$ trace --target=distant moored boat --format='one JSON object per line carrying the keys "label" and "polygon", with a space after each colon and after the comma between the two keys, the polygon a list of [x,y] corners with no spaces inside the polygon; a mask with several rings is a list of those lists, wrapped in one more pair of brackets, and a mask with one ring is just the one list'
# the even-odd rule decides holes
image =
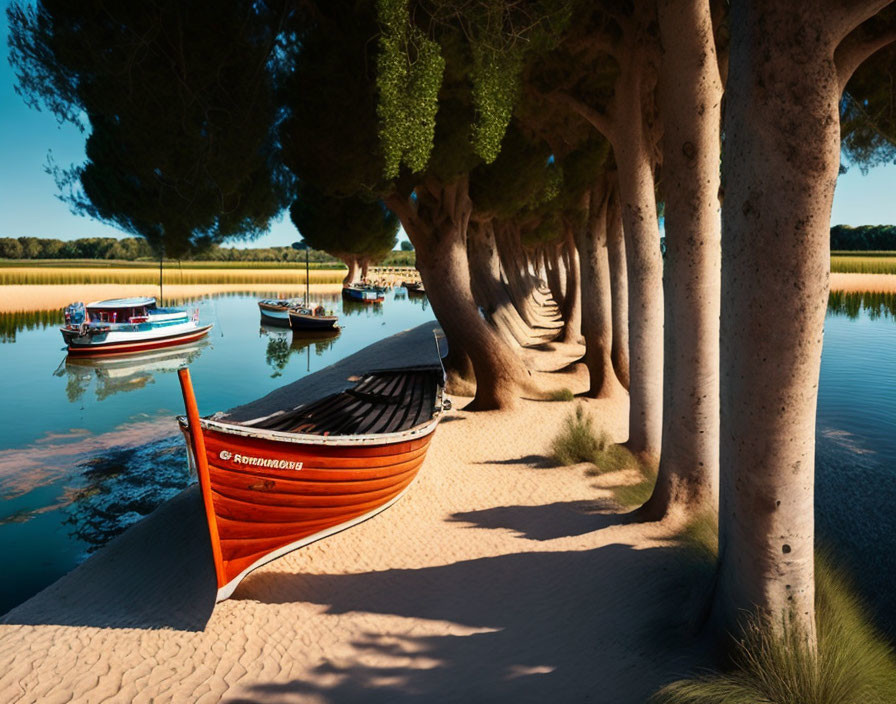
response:
{"label": "distant moored boat", "polygon": [[258,303],[262,323],[280,327],[290,327],[289,317],[288,312],[290,308],[301,304],[301,299],[262,299]]}
{"label": "distant moored boat", "polygon": [[394,504],[406,491],[418,473],[443,410],[444,371],[438,366],[375,371],[364,375],[355,387],[319,400],[241,423],[214,416],[200,419],[187,369],[179,371],[188,415],[177,418],[187,441],[190,463],[198,472],[212,544],[218,587],[217,602],[228,598],[247,573],[293,550],[367,520]]}
{"label": "distant moored boat", "polygon": [[365,303],[382,303],[384,300],[384,291],[376,287],[360,284],[349,284],[343,286],[342,292],[344,297],[357,301]]}
{"label": "distant moored boat", "polygon": [[158,308],[154,297],[142,297],[105,300],[88,304],[74,303],[65,308],[66,324],[60,329],[70,356],[101,356],[129,354],[192,342],[204,337],[213,326],[199,323],[198,309],[191,311],[178,308]]}

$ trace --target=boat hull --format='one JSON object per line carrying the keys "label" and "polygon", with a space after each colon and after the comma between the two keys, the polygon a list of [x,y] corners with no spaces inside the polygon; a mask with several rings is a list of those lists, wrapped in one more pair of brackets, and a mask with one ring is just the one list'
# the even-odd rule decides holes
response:
{"label": "boat hull", "polygon": [[284,308],[282,311],[265,308],[260,306],[260,315],[262,323],[273,326],[287,328],[291,327],[288,313],[288,309]]}
{"label": "boat hull", "polygon": [[130,339],[123,333],[117,334],[110,340],[80,343],[75,338],[68,342],[67,348],[69,356],[76,357],[90,357],[126,355],[194,342],[206,336],[213,326],[209,324],[204,326],[195,326],[166,335],[148,336],[141,339]]}
{"label": "boat hull", "polygon": [[188,444],[191,463],[198,471],[215,554],[219,601],[228,598],[242,579],[253,570],[293,550],[367,520],[394,504],[414,481],[425,457],[436,423],[415,432],[341,442],[335,437],[321,438],[321,442],[297,442],[237,427],[229,432],[225,424],[201,420],[204,462],[197,460],[186,419],[180,423]]}
{"label": "boat hull", "polygon": [[297,331],[328,331],[335,330],[338,320],[337,316],[311,316],[298,314],[291,312],[288,318],[288,326]]}
{"label": "boat hull", "polygon": [[343,296],[351,300],[359,302],[371,304],[384,302],[384,294],[378,291],[367,289],[361,289],[349,287],[344,287],[342,291]]}

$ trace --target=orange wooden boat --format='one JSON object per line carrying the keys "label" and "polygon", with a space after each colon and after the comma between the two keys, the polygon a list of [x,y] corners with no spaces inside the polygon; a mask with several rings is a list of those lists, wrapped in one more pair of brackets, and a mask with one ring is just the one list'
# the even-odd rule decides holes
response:
{"label": "orange wooden boat", "polygon": [[354,387],[314,402],[247,421],[235,422],[213,416],[200,419],[187,368],[179,371],[187,414],[177,419],[187,441],[190,463],[198,473],[212,544],[218,587],[217,602],[228,598],[247,573],[293,550],[367,520],[395,503],[415,479],[443,410],[444,371],[438,366],[375,371],[364,375]]}

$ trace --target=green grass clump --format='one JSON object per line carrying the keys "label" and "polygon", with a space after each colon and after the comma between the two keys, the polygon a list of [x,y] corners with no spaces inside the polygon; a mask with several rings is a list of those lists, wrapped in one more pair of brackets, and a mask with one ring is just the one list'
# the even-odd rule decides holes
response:
{"label": "green grass clump", "polygon": [[775,637],[755,619],[748,622],[743,639],[736,645],[732,669],[727,673],[705,675],[675,682],[663,688],[650,700],[654,704],[883,704],[896,702],[896,656],[885,640],[876,632],[844,576],[822,559],[816,559],[816,620],[818,632],[818,658],[808,651],[795,628],[788,628],[783,638]]}
{"label": "green grass clump", "polygon": [[575,397],[572,391],[566,388],[557,390],[547,393],[546,400],[558,402],[570,401],[574,400]]}
{"label": "green grass clump", "polygon": [[656,473],[654,469],[643,462],[639,461],[629,453],[631,460],[630,466],[634,466],[640,473],[640,479],[635,483],[613,487],[612,492],[617,503],[626,508],[632,508],[642,506],[651,497],[656,481]]}
{"label": "green grass clump", "polygon": [[600,441],[595,432],[592,418],[586,414],[583,404],[579,404],[573,413],[566,417],[562,431],[553,441],[551,445],[551,458],[559,465],[568,465],[592,461],[596,453],[601,449]]}

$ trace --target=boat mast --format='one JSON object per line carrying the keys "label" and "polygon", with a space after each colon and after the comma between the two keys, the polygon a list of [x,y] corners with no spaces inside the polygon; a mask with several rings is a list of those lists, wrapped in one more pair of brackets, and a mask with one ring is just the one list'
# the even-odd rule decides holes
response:
{"label": "boat mast", "polygon": [[160,250],[159,278],[159,286],[160,290],[159,303],[159,307],[164,307],[163,296],[163,268],[164,246],[162,246]]}
{"label": "boat mast", "polygon": [[311,304],[309,303],[310,297],[310,290],[309,259],[309,249],[306,244],[305,253],[306,251],[306,287],[305,306],[307,307]]}

